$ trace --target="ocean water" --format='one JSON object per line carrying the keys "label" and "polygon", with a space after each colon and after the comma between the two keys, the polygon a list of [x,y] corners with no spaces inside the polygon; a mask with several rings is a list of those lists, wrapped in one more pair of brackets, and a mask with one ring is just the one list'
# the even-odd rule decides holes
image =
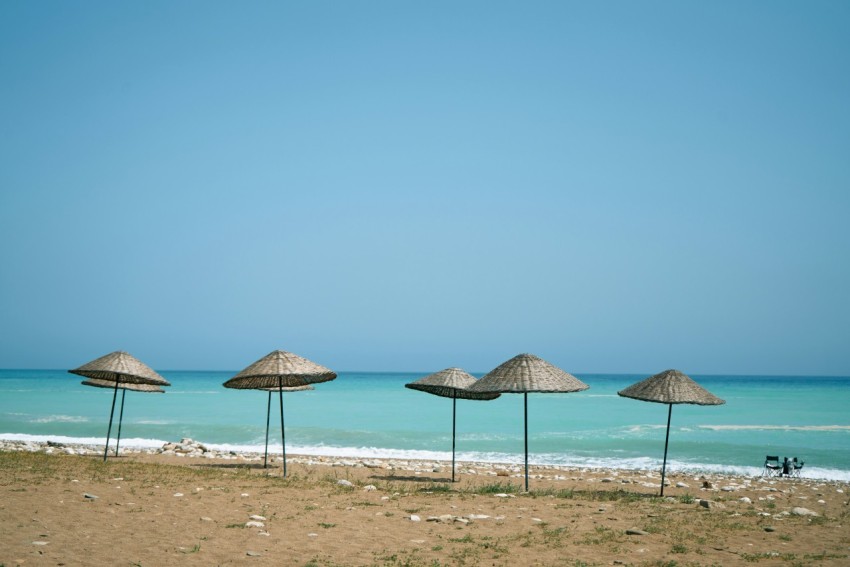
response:
{"label": "ocean water", "polygon": [[[806,463],[802,476],[850,482],[850,377],[726,376],[692,376],[698,383],[727,402],[721,406],[673,405],[668,464],[670,470],[759,474],[766,454],[801,458]],[[314,391],[283,393],[288,454],[396,458],[451,459],[452,401],[403,387],[428,373],[382,373],[342,372],[335,381],[315,385]],[[569,394],[528,394],[529,461],[533,463],[576,466],[649,469],[661,467],[668,406],[619,397],[616,392],[647,376],[587,374],[577,376],[591,387],[586,391]],[[172,384],[165,394],[126,392],[121,446],[160,447],[163,443],[189,437],[220,449],[263,451],[268,393],[226,389],[221,385],[236,372],[160,371]],[[82,378],[60,370],[0,370],[0,439],[104,443],[113,391],[80,385]],[[459,460],[521,463],[523,458],[523,395],[506,394],[494,401],[457,401],[457,452]],[[271,451],[281,452],[277,394],[272,401]]]}

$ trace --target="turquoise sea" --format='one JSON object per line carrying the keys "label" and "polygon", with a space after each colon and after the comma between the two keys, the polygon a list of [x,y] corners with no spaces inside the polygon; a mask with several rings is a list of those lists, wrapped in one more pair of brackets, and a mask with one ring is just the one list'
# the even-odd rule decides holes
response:
{"label": "turquoise sea", "polygon": [[[850,377],[732,376],[691,376],[695,381],[727,402],[721,406],[674,405],[668,458],[671,470],[759,474],[766,454],[801,458],[806,463],[802,476],[850,482]],[[315,386],[313,391],[284,393],[287,453],[360,457],[451,459],[452,401],[403,387],[428,373],[388,373],[342,372],[336,380]],[[534,463],[587,467],[644,468],[660,467],[668,406],[622,398],[616,392],[642,379],[647,375],[579,374],[590,389],[573,394],[529,394],[529,460]],[[188,436],[217,448],[263,451],[268,396],[265,392],[225,389],[221,385],[237,372],[205,371],[159,371],[172,384],[164,395],[127,392],[121,446],[157,447]],[[61,370],[0,370],[0,439],[103,444],[107,427],[113,391],[80,385],[81,378]],[[521,463],[523,451],[523,395],[506,394],[494,401],[457,401],[457,448],[459,460]],[[279,417],[273,404],[271,447],[279,453]]]}

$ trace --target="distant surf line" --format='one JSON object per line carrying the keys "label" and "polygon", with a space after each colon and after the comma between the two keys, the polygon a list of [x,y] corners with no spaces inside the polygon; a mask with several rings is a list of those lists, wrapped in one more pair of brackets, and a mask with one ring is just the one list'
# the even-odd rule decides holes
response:
{"label": "distant surf line", "polygon": [[780,425],[698,425],[697,428],[718,431],[751,430],[770,430],[793,431],[850,431],[850,425],[808,425],[802,426]]}

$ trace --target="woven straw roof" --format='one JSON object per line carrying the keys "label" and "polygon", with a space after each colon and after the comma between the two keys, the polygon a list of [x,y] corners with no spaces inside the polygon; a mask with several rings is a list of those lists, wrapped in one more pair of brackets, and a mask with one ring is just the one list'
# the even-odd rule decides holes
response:
{"label": "woven straw roof", "polygon": [[[142,384],[120,383],[117,386],[120,389],[149,393],[163,393],[166,391],[158,386],[150,384]],[[81,382],[81,384],[94,387],[114,389],[117,382],[97,379],[89,379]]]}
{"label": "woven straw roof", "polygon": [[121,383],[148,384],[163,386],[170,386],[169,382],[145,364],[126,352],[116,351],[69,371],[70,373],[77,374],[85,377]]}
{"label": "woven straw roof", "polygon": [[249,366],[235,376],[224,383],[224,387],[240,389],[255,389],[285,387],[294,387],[329,381],[335,379],[337,375],[329,369],[297,355],[277,349]]}
{"label": "woven straw roof", "polygon": [[479,392],[472,392],[467,389],[476,382],[476,378],[459,368],[448,368],[411,383],[405,384],[406,388],[417,390],[444,397],[461,399],[484,400],[490,400],[500,397],[499,393]]}
{"label": "woven straw roof", "polygon": [[520,354],[502,364],[483,377],[468,389],[473,392],[527,393],[534,392],[548,393],[563,392],[576,392],[588,389],[588,386],[575,377],[540,358],[531,354]]}
{"label": "woven straw roof", "polygon": [[621,396],[646,401],[673,404],[720,405],[726,402],[715,396],[700,386],[685,374],[675,369],[670,369],[650,377],[617,393]]}
{"label": "woven straw roof", "polygon": [[301,385],[303,386],[283,387],[282,388],[276,387],[260,388],[260,390],[272,392],[276,392],[280,390],[284,392],[292,392],[299,391],[316,390],[312,385]]}

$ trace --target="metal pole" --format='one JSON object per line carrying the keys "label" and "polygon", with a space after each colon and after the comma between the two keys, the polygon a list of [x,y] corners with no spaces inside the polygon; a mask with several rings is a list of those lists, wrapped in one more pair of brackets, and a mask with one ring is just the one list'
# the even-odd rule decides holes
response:
{"label": "metal pole", "polygon": [[103,459],[106,463],[108,452],[108,441],[111,434],[111,429],[113,420],[115,403],[116,402],[118,386],[118,379],[116,376],[112,406],[111,410],[105,449]]}
{"label": "metal pole", "polygon": [[452,482],[455,483],[455,446],[456,424],[456,398],[457,394],[456,390],[453,390],[453,417],[452,440]]}
{"label": "metal pole", "polygon": [[272,393],[270,389],[268,392],[267,415],[267,419],[265,441],[264,464],[264,469],[267,468],[268,448],[269,433],[270,419],[270,408]]}
{"label": "metal pole", "polygon": [[664,490],[664,485],[666,469],[666,464],[668,445],[669,439],[670,427],[672,408],[672,403],[668,405],[668,411],[667,430],[665,439],[665,443],[663,463],[662,469],[661,490],[660,495],[663,496]]}
{"label": "metal pole", "polygon": [[527,396],[527,392],[523,392],[524,394],[524,416],[525,450],[525,491],[528,492],[529,481],[528,478],[528,415]]}
{"label": "metal pole", "polygon": [[280,408],[281,426],[282,442],[283,464],[283,476],[286,477],[287,475],[286,451],[285,446],[285,435],[284,416],[282,396],[282,379],[279,375],[279,402]]}
{"label": "metal pole", "polygon": [[121,436],[121,431],[123,419],[123,414],[124,404],[126,393],[126,388],[122,390],[122,401],[119,416],[119,424],[117,438],[116,443],[115,456],[117,457],[119,452],[119,448]]}

